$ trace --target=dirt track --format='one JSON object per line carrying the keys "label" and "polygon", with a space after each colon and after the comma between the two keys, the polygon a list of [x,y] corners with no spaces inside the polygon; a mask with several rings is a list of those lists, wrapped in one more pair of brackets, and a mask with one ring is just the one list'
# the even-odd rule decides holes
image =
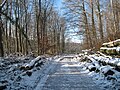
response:
{"label": "dirt track", "polygon": [[77,61],[72,61],[74,60],[66,58],[60,61],[56,61],[52,63],[50,67],[51,69],[39,82],[35,89],[36,90],[100,90],[99,86],[97,86],[94,82],[87,74],[83,73],[81,73],[82,71],[81,67],[79,66]]}

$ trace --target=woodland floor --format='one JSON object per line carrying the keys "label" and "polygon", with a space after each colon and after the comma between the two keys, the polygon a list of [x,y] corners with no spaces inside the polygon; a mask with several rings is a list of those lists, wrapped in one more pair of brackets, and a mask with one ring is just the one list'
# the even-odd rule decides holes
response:
{"label": "woodland floor", "polygon": [[[4,58],[0,58],[0,90],[120,90],[120,68],[118,67],[119,68],[114,67],[117,65],[119,66],[120,64],[120,58],[107,57],[96,54],[88,55],[90,54],[84,54],[80,53],[82,54],[72,55],[65,55],[59,56],[59,55],[51,57],[45,56],[40,56],[36,57],[30,56],[8,56]],[[105,64],[106,61],[109,64]]]}
{"label": "woodland floor", "polygon": [[42,78],[35,89],[36,90],[101,90],[98,85],[95,84],[91,77],[90,78],[87,74],[83,73],[81,72],[83,72],[82,68],[77,64],[80,62],[74,61],[71,59],[69,59],[65,58],[61,60],[53,63],[52,64],[51,66],[53,67],[51,71]]}

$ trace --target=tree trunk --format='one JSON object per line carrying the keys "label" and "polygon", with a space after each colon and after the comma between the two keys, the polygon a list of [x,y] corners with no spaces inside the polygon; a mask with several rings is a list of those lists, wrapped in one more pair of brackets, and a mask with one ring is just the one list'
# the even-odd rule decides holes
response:
{"label": "tree trunk", "polygon": [[[0,57],[3,57],[4,55],[3,44],[2,40],[3,42],[2,36],[3,30],[3,26],[1,16],[1,14],[0,15]],[[1,13],[1,9],[0,8],[0,13]]]}
{"label": "tree trunk", "polygon": [[[11,30],[11,23],[9,21],[9,42],[8,40],[9,44],[9,53],[13,52],[12,51],[11,45],[13,42],[11,36],[12,38],[11,33],[12,33]],[[10,12],[9,13],[11,18],[12,12],[12,0],[10,2]]]}
{"label": "tree trunk", "polygon": [[60,32],[58,32],[57,35],[57,53],[55,54],[59,54],[60,52]]}
{"label": "tree trunk", "polygon": [[41,16],[40,18],[41,12],[41,0],[39,0],[39,10],[36,17],[37,19],[37,45],[38,47],[37,52],[39,56],[40,54],[40,30],[39,32],[40,27],[39,29],[41,18],[40,20]]}
{"label": "tree trunk", "polygon": [[83,1],[83,12],[85,23],[85,35],[86,33],[85,37],[86,36],[88,48],[91,48],[92,46],[92,42],[90,41],[92,41],[90,36],[90,32],[89,28],[88,23],[86,12],[84,2],[84,0]]}
{"label": "tree trunk", "polygon": [[99,19],[99,29],[100,33],[101,43],[105,42],[104,41],[103,28],[101,16],[100,7],[99,0],[97,0],[97,7],[98,11],[99,15],[98,13],[99,17],[98,15]]}
{"label": "tree trunk", "polygon": [[[28,24],[27,19],[28,21],[28,14],[27,16],[28,12],[27,14],[27,8],[25,0],[24,0],[24,4],[25,12],[25,31],[27,36],[28,34]],[[27,56],[28,52],[28,43],[26,38],[25,45],[25,53]],[[38,18],[38,20],[39,20],[39,19]]]}
{"label": "tree trunk", "polygon": [[64,53],[65,47],[65,38],[64,34],[65,32],[64,31],[66,30],[62,30],[61,34],[62,33],[61,37],[62,35],[62,39],[61,42],[62,40],[61,47],[61,53]]}
{"label": "tree trunk", "polygon": [[[6,25],[5,30],[6,42],[6,53],[9,54],[9,50],[8,39],[8,19],[6,18],[5,22],[6,20],[5,25]],[[8,1],[6,4],[6,13],[8,16]]]}
{"label": "tree trunk", "polygon": [[91,20],[92,18],[92,28],[93,38],[93,42],[95,48],[97,44],[97,35],[95,26],[94,17],[94,12],[93,1],[91,0],[91,4],[92,14]]}
{"label": "tree trunk", "polygon": [[16,26],[14,27],[16,27],[15,31],[16,41],[16,52],[19,52],[19,47],[18,34],[18,27],[17,29],[18,22],[18,18],[16,18]]}

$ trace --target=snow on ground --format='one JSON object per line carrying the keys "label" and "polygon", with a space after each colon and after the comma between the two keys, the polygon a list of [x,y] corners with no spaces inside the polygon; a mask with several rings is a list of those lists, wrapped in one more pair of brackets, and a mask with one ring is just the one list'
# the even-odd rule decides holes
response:
{"label": "snow on ground", "polygon": [[46,70],[45,70],[50,64],[53,59],[56,59],[60,56],[53,57],[49,57],[49,58],[45,56],[41,56],[35,57],[31,55],[27,56],[21,56],[13,55],[9,55],[11,56],[7,56],[4,58],[0,58],[0,90],[5,90],[3,89],[8,90],[33,90],[33,89],[42,77],[43,77]]}
{"label": "snow on ground", "polygon": [[[45,79],[47,79],[48,75],[48,74],[55,66],[50,64],[54,64],[54,62],[58,62],[62,59],[68,58],[66,59],[71,61],[69,62],[75,62],[71,65],[77,67],[77,66],[82,68],[80,73],[84,73],[91,77],[92,77],[93,81],[100,86],[104,90],[119,90],[120,88],[120,58],[114,58],[110,56],[107,56],[96,54],[91,53],[89,56],[89,53],[86,51],[84,51],[84,53],[77,55],[60,56],[50,57],[41,56],[35,57],[31,55],[29,56],[21,56],[11,55],[4,58],[0,58],[0,90],[31,90],[35,89],[38,90],[38,89],[40,85],[38,84],[44,83]],[[61,66],[63,67],[69,67],[66,65],[68,64]],[[70,67],[70,64],[69,65]],[[39,83],[40,82],[42,83]]]}
{"label": "snow on ground", "polygon": [[[91,77],[92,77],[96,84],[100,85],[103,90],[120,90],[120,69],[119,65],[120,61],[120,58],[107,57],[101,56],[97,54],[88,55],[88,53],[86,56],[86,52],[84,55],[81,56],[83,56],[81,60],[80,58],[80,63],[79,63],[82,68],[83,66],[82,70],[84,70],[80,73],[86,73]],[[92,63],[93,66],[92,67],[91,66]],[[95,69],[93,68],[96,67]],[[91,68],[90,68],[88,67],[91,67]]]}

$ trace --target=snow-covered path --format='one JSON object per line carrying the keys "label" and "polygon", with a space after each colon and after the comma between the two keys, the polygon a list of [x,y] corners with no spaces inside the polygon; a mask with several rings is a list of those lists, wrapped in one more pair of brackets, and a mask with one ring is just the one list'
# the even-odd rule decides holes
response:
{"label": "snow-covered path", "polygon": [[59,60],[61,61],[57,60],[50,65],[47,70],[50,70],[48,74],[47,72],[42,79],[41,79],[37,85],[36,84],[35,90],[100,90],[99,86],[97,86],[94,82],[91,77],[90,78],[87,74],[83,73],[80,72],[82,72],[82,68],[79,65],[77,61],[73,61],[73,59],[69,58],[65,58],[61,60]]}

